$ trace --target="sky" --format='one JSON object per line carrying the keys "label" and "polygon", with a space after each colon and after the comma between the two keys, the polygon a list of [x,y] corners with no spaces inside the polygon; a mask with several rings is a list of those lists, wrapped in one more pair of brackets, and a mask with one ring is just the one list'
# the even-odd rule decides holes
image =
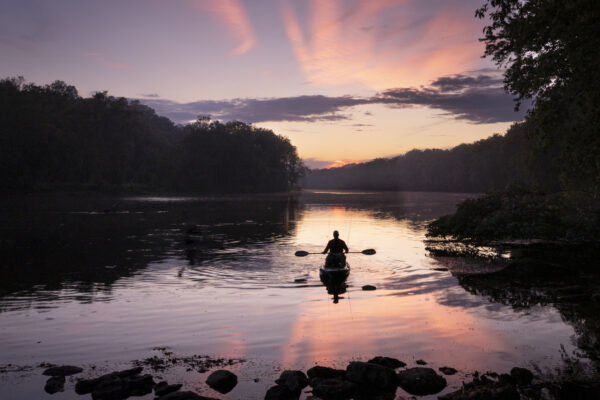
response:
{"label": "sky", "polygon": [[110,95],[139,100],[177,123],[186,123],[207,115],[223,121],[242,120],[289,138],[309,167],[323,167],[403,154],[411,149],[448,148],[503,132],[514,122],[523,118],[524,111],[515,112],[512,98],[502,90],[502,72],[489,60],[481,57],[485,46],[479,41],[485,21],[473,17],[482,0],[77,0],[0,0],[0,78],[22,76],[29,82],[43,85],[60,79],[76,87],[84,98],[98,91],[108,91]]}

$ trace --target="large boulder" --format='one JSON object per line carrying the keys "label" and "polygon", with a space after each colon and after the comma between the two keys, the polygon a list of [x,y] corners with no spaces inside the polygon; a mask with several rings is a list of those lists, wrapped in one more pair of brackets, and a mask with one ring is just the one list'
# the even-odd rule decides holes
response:
{"label": "large boulder", "polygon": [[397,376],[399,386],[407,392],[411,394],[420,396],[423,395],[436,394],[445,388],[447,384],[445,378],[439,375],[432,368],[418,367],[405,370],[399,372]]}
{"label": "large boulder", "polygon": [[92,400],[114,400],[127,399],[128,395],[127,389],[121,378],[115,375],[102,380],[95,385],[92,391]]}
{"label": "large boulder", "polygon": [[143,375],[134,376],[123,378],[123,382],[126,388],[127,394],[130,396],[142,396],[151,393],[156,383],[154,381],[151,375],[147,374]]}
{"label": "large boulder", "polygon": [[517,384],[518,385],[526,385],[530,384],[534,377],[532,372],[525,368],[515,367],[511,369],[510,374],[511,376]]}
{"label": "large boulder", "polygon": [[377,364],[362,362],[351,362],[346,369],[346,379],[357,384],[378,390],[389,391],[394,391],[397,385],[395,372],[391,369]]}
{"label": "large boulder", "polygon": [[369,363],[376,364],[389,368],[393,369],[405,367],[406,363],[403,362],[394,358],[379,356],[377,356],[367,362]]}
{"label": "large boulder", "polygon": [[143,367],[137,367],[135,368],[109,373],[93,379],[87,379],[81,380],[76,384],[75,389],[76,393],[81,395],[91,393],[97,386],[111,382],[117,379],[122,379],[136,375],[137,375],[143,371]]}
{"label": "large boulder", "polygon": [[286,370],[281,373],[280,377],[275,381],[279,385],[285,386],[292,392],[299,392],[308,385],[309,382],[307,377],[302,371],[294,370]]}
{"label": "large boulder", "polygon": [[313,395],[324,400],[342,400],[351,398],[357,390],[357,384],[338,378],[313,378],[311,381]]}
{"label": "large boulder", "polygon": [[155,384],[151,375],[147,374],[145,375],[137,375],[121,378],[117,376],[113,377],[102,382],[93,389],[92,394],[92,400],[108,400],[125,399],[131,396],[142,396],[151,393]]}
{"label": "large boulder", "polygon": [[270,388],[269,388],[265,395],[265,400],[298,400],[300,393],[300,391],[291,391],[287,386],[281,385],[276,385]]}
{"label": "large boulder", "polygon": [[64,391],[65,377],[63,376],[51,376],[47,381],[45,385],[44,389],[47,393],[52,394]]}
{"label": "large boulder", "polygon": [[151,375],[138,375],[144,368],[139,367],[131,369],[106,374],[94,379],[84,380],[77,382],[75,389],[76,393],[81,394],[92,393],[92,400],[107,400],[124,399],[130,396],[141,396],[152,392],[155,383]]}
{"label": "large boulder", "polygon": [[74,366],[64,365],[66,366],[54,366],[46,369],[43,373],[43,375],[52,376],[68,376],[82,372],[83,370],[82,368]]}
{"label": "large boulder", "polygon": [[315,378],[324,379],[335,378],[340,379],[344,379],[346,371],[344,370],[340,370],[327,367],[320,366],[311,367],[307,372],[308,377],[311,381]]}
{"label": "large boulder", "polygon": [[236,375],[229,371],[225,370],[217,370],[209,375],[206,380],[206,384],[215,390],[223,394],[230,392],[237,384],[238,380]]}

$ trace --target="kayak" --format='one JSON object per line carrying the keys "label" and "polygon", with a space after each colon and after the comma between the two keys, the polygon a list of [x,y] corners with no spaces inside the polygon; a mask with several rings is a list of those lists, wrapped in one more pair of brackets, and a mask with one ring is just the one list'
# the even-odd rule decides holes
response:
{"label": "kayak", "polygon": [[344,283],[348,276],[350,271],[350,267],[347,262],[344,267],[340,268],[328,268],[327,266],[323,266],[320,270],[320,279],[323,284],[327,286],[340,284]]}

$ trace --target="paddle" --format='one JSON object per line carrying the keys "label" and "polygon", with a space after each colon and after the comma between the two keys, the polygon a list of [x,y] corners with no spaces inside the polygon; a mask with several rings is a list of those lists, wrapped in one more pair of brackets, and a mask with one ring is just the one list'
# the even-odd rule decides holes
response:
{"label": "paddle", "polygon": [[[357,251],[347,252],[350,253],[358,253],[366,255],[371,255],[376,254],[376,253],[375,249],[366,249],[359,252]],[[309,252],[300,250],[295,252],[295,256],[302,257],[304,257],[310,254],[323,254],[321,253]]]}

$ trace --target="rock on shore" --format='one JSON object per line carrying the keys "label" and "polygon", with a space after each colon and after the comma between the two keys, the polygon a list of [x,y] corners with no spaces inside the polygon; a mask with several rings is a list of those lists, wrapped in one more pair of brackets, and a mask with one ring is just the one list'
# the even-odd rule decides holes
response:
{"label": "rock on shore", "polygon": [[299,392],[309,384],[309,381],[307,377],[302,371],[294,370],[286,370],[281,373],[280,377],[276,381],[277,385],[285,386],[293,393]]}
{"label": "rock on shore", "polygon": [[307,372],[308,377],[312,384],[312,380],[316,378],[319,379],[326,379],[330,378],[345,379],[346,370],[340,370],[327,367],[320,366],[311,367]]}
{"label": "rock on shore", "polygon": [[397,385],[396,374],[392,369],[376,364],[364,362],[351,362],[346,369],[346,379],[357,384],[383,391],[395,391]]}
{"label": "rock on shore", "polygon": [[131,396],[140,396],[151,393],[155,383],[151,375],[139,375],[143,369],[141,366],[136,368],[119,371],[103,375],[97,378],[77,382],[75,388],[76,394],[83,394],[92,393],[92,400],[105,400],[124,399]]}
{"label": "rock on shore", "polygon": [[44,370],[43,375],[52,376],[68,376],[76,374],[82,372],[83,370],[82,368],[74,366],[64,365],[66,366],[55,366],[48,368]]}
{"label": "rock on shore", "polygon": [[445,379],[430,368],[420,367],[416,367],[401,371],[398,374],[398,385],[407,392],[414,395],[426,395],[438,393],[446,387],[447,383]]}
{"label": "rock on shore", "polygon": [[64,391],[65,377],[63,376],[51,376],[47,381],[44,388],[45,392],[49,393],[50,394],[55,394],[55,393]]}
{"label": "rock on shore", "polygon": [[510,374],[517,384],[518,385],[526,385],[530,384],[533,379],[533,375],[532,372],[525,368],[515,367],[511,369]]}
{"label": "rock on shore", "polygon": [[223,394],[230,392],[237,384],[238,380],[236,375],[229,371],[225,370],[217,370],[209,375],[206,381],[207,385],[213,389]]}
{"label": "rock on shore", "polygon": [[366,362],[376,364],[389,368],[394,369],[401,368],[406,366],[406,363],[403,362],[394,358],[387,357],[381,356],[377,356]]}
{"label": "rock on shore", "polygon": [[294,392],[290,390],[287,386],[281,385],[278,384],[269,388],[265,395],[265,400],[296,400],[299,398],[300,392]]}

